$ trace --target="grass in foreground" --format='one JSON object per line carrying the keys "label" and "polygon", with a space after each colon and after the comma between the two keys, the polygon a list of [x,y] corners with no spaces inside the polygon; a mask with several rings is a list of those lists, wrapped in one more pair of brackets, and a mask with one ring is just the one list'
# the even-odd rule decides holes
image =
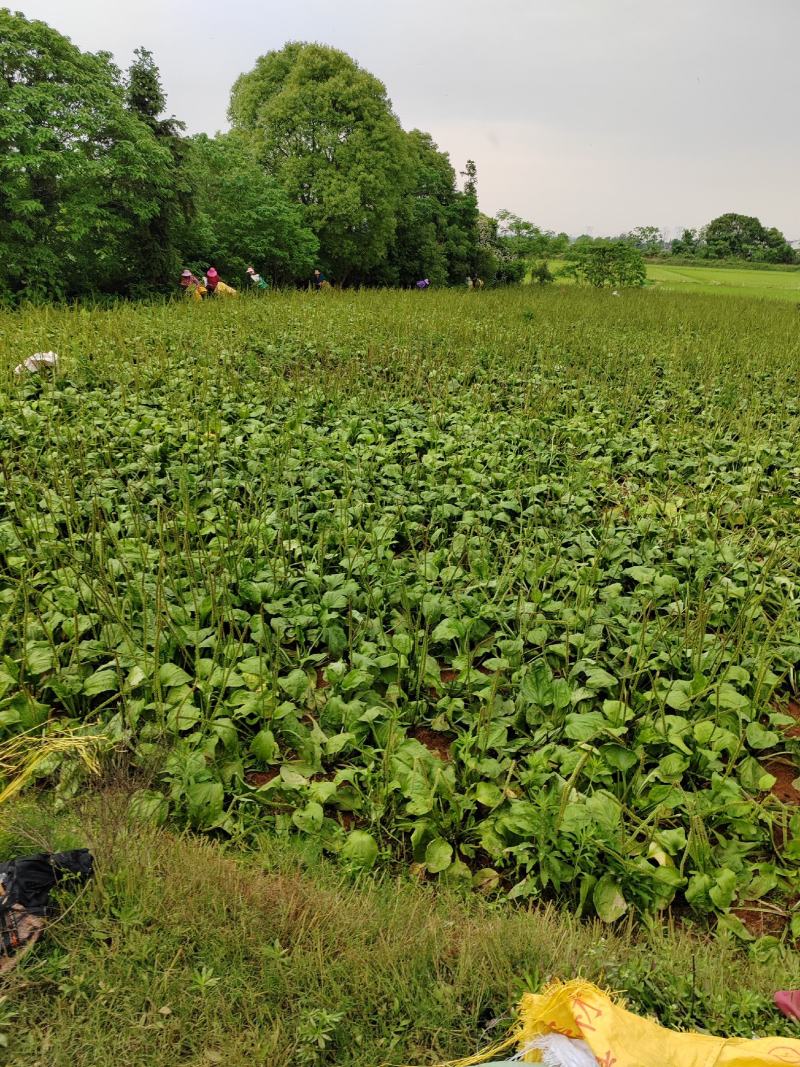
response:
{"label": "grass in foreground", "polygon": [[124,797],[101,796],[75,820],[55,819],[38,807],[17,807],[0,832],[0,859],[29,850],[90,844],[97,857],[97,876],[0,988],[0,1031],[9,1067],[105,1067],[109,1064],[156,1067],[339,1065],[343,1067],[375,1067],[379,1064],[430,1064],[472,1052],[506,1033],[515,1001],[526,988],[536,992],[549,978],[582,975],[624,993],[634,1011],[657,1016],[664,1025],[733,1035],[798,1034],[771,1004],[772,990],[800,983],[800,960],[795,956],[768,963],[744,962],[732,944],[675,930],[638,935],[582,923],[552,908],[500,910],[480,899],[388,877],[351,881],[326,863],[305,864],[298,849],[272,839],[236,861],[212,841],[126,824]]}

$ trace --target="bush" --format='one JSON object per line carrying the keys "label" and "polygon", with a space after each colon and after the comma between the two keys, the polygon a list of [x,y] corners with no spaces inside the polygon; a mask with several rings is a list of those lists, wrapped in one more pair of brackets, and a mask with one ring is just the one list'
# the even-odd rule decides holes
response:
{"label": "bush", "polygon": [[585,283],[601,288],[607,285],[616,288],[644,285],[646,272],[643,254],[640,250],[621,240],[615,241],[598,241],[580,248],[571,250],[569,257],[571,261],[563,273]]}
{"label": "bush", "polygon": [[548,262],[545,260],[539,262],[534,265],[531,271],[531,284],[536,283],[540,285],[552,284],[554,281],[554,276],[550,270]]}

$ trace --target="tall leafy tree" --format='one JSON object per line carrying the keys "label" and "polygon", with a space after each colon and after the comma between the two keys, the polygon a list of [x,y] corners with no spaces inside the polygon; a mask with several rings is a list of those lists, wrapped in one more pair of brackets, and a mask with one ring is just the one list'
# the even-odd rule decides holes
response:
{"label": "tall leafy tree", "polygon": [[242,75],[233,86],[229,113],[234,129],[248,133],[263,166],[277,178],[289,195],[304,207],[307,220],[320,241],[320,260],[339,281],[346,282],[368,272],[385,256],[396,231],[398,213],[407,171],[406,145],[383,84],[339,50],[314,44],[293,43],[260,58],[251,72]]}
{"label": "tall leafy tree", "polygon": [[186,127],[174,117],[164,117],[166,102],[159,71],[150,51],[142,47],[135,51],[135,60],[127,72],[125,95],[127,107],[150,131],[157,144],[169,153],[169,162],[164,155],[167,170],[162,179],[156,210],[137,227],[131,238],[128,255],[135,277],[135,287],[142,289],[166,289],[173,285],[180,262],[179,241],[193,215],[195,188],[189,166],[189,148],[181,133]]}
{"label": "tall leafy tree", "polygon": [[285,190],[267,175],[239,136],[228,134],[212,139],[202,134],[191,140],[191,170],[197,181],[196,214],[184,245],[185,260],[200,269],[213,264],[227,277],[244,284],[244,272],[249,264],[278,283],[309,275],[318,251],[318,241],[305,222],[301,206],[290,200]]}
{"label": "tall leafy tree", "polygon": [[665,246],[664,236],[659,228],[655,226],[637,226],[624,237],[646,256],[653,256],[662,251]]}
{"label": "tall leafy tree", "polygon": [[101,290],[114,291],[131,279],[134,267],[128,258],[131,235],[158,213],[161,195],[169,181],[171,157],[145,124],[126,108],[120,75],[106,54],[86,54],[41,21],[30,21],[5,9],[0,10],[0,291],[6,298],[68,296]]}
{"label": "tall leafy tree", "polygon": [[397,210],[397,229],[386,258],[371,271],[368,279],[371,283],[408,286],[421,278],[427,278],[435,284],[447,284],[454,270],[470,259],[470,244],[475,238],[463,228],[461,217],[465,195],[457,189],[455,172],[448,155],[440,150],[429,134],[418,129],[404,134],[407,151],[407,166],[404,193]]}
{"label": "tall leafy tree", "polygon": [[793,262],[795,258],[794,251],[781,232],[774,228],[766,229],[758,218],[734,213],[727,213],[712,220],[704,230],[704,242],[709,256],[713,258],[739,258],[765,262]]}

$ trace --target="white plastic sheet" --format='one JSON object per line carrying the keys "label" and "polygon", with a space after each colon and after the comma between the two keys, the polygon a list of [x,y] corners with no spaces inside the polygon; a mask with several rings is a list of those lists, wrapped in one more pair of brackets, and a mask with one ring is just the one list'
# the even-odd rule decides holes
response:
{"label": "white plastic sheet", "polygon": [[14,374],[21,375],[25,370],[29,373],[37,373],[43,368],[56,368],[59,358],[57,353],[50,351],[36,353],[14,368]]}

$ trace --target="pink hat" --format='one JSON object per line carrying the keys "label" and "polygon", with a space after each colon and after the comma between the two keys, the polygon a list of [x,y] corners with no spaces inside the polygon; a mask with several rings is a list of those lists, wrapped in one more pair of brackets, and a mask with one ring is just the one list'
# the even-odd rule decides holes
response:
{"label": "pink hat", "polygon": [[215,267],[210,267],[207,271],[207,277],[213,278],[218,276]]}
{"label": "pink hat", "polygon": [[181,277],[191,277],[191,271],[187,269],[186,269],[181,272]]}

